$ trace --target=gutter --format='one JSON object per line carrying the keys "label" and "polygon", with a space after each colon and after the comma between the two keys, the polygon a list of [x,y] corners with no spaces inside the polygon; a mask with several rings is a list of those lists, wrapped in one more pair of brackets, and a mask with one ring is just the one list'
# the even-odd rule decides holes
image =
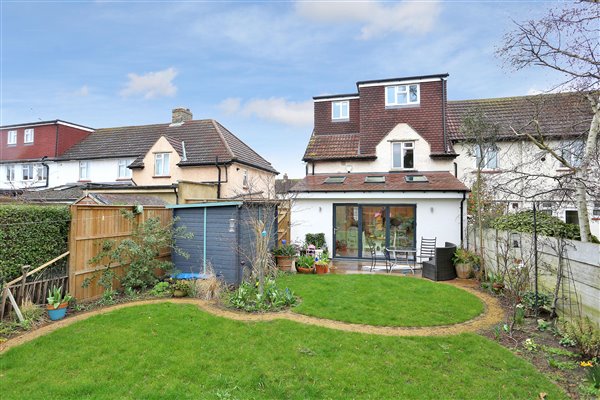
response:
{"label": "gutter", "polygon": [[41,163],[44,167],[46,171],[46,180],[44,185],[39,187],[47,188],[49,185],[49,167],[47,163],[45,161],[47,158],[47,156],[43,156],[41,160]]}
{"label": "gutter", "polygon": [[442,85],[442,115],[443,133],[444,153],[448,152],[447,138],[446,117],[446,83],[445,79],[442,77],[440,78]]}
{"label": "gutter", "polygon": [[215,166],[216,166],[218,170],[217,187],[217,199],[220,199],[221,197],[221,169],[219,166],[218,156],[216,156],[215,159]]}

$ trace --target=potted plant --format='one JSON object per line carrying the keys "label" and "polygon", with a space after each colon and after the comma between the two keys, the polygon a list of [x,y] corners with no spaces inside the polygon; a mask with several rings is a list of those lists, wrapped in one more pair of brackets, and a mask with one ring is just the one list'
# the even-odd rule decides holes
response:
{"label": "potted plant", "polygon": [[173,288],[173,296],[176,297],[184,297],[188,295],[190,288],[190,287],[189,283],[183,280],[179,280],[174,283]]}
{"label": "potted plant", "polygon": [[284,243],[286,241],[282,241],[282,245],[276,247],[272,250],[272,254],[274,255],[276,260],[276,264],[279,269],[283,271],[290,271],[294,262],[296,254],[296,249],[293,245]]}
{"label": "potted plant", "polygon": [[65,317],[67,310],[68,304],[74,298],[69,294],[62,295],[62,286],[60,287],[53,286],[49,291],[49,295],[47,299],[47,310],[49,318],[54,321],[59,320]]}
{"label": "potted plant", "polygon": [[479,256],[473,252],[463,248],[458,248],[455,253],[453,257],[453,261],[455,265],[457,276],[462,279],[468,279],[473,273],[474,265],[479,265]]}
{"label": "potted plant", "polygon": [[315,259],[310,255],[302,255],[304,256],[299,256],[297,260],[296,261],[296,270],[300,273],[308,274],[310,273],[314,273],[315,269],[314,267]]}
{"label": "potted plant", "polygon": [[325,274],[329,272],[329,265],[330,261],[327,252],[324,252],[319,259],[316,260],[315,265],[316,273],[319,274]]}

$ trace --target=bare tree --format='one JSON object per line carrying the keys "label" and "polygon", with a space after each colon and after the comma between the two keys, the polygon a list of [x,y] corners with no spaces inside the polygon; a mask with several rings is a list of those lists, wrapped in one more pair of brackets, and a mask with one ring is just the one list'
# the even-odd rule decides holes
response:
{"label": "bare tree", "polygon": [[515,23],[515,29],[505,35],[503,45],[497,50],[497,54],[516,70],[532,67],[539,67],[556,71],[563,75],[564,80],[550,90],[564,90],[575,91],[586,97],[591,108],[592,117],[588,131],[582,137],[584,144],[580,165],[575,165],[557,152],[544,140],[544,132],[540,128],[539,121],[531,120],[540,134],[535,136],[529,133],[515,130],[516,133],[525,134],[532,143],[555,159],[562,165],[574,172],[575,196],[582,242],[590,241],[591,235],[587,208],[589,187],[586,185],[592,164],[597,163],[598,151],[598,134],[600,130],[600,61],[598,57],[600,53],[600,3],[594,2],[566,3],[565,7],[550,9],[542,19]]}

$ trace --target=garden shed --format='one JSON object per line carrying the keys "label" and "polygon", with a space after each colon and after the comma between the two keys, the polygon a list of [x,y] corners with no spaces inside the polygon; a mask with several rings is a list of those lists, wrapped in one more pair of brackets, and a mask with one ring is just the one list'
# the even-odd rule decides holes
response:
{"label": "garden shed", "polygon": [[176,227],[185,227],[186,232],[192,233],[194,237],[177,239],[176,246],[190,256],[187,258],[176,251],[172,252],[172,260],[177,271],[183,274],[190,274],[201,277],[207,272],[207,268],[211,266],[216,274],[222,276],[228,284],[239,284],[244,276],[244,269],[250,268],[255,248],[256,237],[252,227],[254,223],[260,221],[264,222],[266,227],[265,233],[269,238],[271,248],[275,242],[277,233],[276,207],[273,203],[241,201],[230,201],[176,205],[167,205],[172,209]]}

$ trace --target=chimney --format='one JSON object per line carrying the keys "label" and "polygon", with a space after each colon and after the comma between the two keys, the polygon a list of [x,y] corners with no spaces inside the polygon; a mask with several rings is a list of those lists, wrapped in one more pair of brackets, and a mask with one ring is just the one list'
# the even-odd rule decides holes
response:
{"label": "chimney", "polygon": [[192,113],[189,109],[185,108],[176,108],[172,110],[172,123],[181,123],[192,120],[193,116],[192,117]]}

